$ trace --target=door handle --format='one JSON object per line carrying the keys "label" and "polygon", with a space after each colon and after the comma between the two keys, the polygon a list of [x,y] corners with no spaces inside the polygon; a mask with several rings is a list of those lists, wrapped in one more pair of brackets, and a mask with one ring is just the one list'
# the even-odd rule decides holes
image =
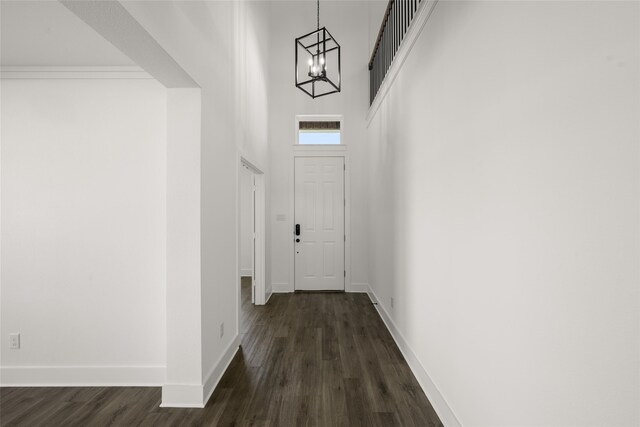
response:
{"label": "door handle", "polygon": [[295,227],[295,235],[298,236],[300,235],[300,224],[296,224]]}

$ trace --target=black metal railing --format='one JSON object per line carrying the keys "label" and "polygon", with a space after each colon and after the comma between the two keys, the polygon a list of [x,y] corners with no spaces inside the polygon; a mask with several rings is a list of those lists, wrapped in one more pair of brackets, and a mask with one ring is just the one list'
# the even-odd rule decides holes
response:
{"label": "black metal railing", "polygon": [[372,104],[379,90],[391,64],[417,11],[422,0],[389,0],[371,57],[368,68],[370,80],[370,104]]}

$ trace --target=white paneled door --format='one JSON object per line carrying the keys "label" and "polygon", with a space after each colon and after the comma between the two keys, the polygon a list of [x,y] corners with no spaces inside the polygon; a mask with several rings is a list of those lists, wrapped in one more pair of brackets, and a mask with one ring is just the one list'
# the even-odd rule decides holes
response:
{"label": "white paneled door", "polygon": [[345,284],[345,237],[344,214],[345,210],[344,187],[344,157],[295,157],[295,220],[294,224],[295,272],[295,290],[344,290]]}

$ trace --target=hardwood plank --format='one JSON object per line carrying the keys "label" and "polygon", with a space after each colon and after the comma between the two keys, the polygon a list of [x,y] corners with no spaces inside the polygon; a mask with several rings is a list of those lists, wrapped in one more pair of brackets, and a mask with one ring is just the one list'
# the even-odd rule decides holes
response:
{"label": "hardwood plank", "polygon": [[242,278],[241,347],[221,379],[215,392],[204,409],[159,408],[161,394],[158,388],[133,387],[113,388],[98,387],[28,388],[0,388],[0,426],[100,426],[104,425],[143,426],[321,426],[438,426],[442,425],[399,350],[367,296],[362,294],[324,293],[275,294],[266,306],[254,307],[250,301],[251,282]]}
{"label": "hardwood plank", "polygon": [[20,420],[26,417],[31,413],[33,408],[37,408],[37,405],[43,401],[38,398],[26,396],[12,400],[11,405],[0,405],[0,422],[4,425],[20,425]]}

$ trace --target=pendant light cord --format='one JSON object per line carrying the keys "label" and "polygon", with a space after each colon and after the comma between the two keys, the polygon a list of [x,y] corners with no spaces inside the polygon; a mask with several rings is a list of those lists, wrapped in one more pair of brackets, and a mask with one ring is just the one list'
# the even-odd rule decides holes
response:
{"label": "pendant light cord", "polygon": [[317,0],[317,28],[319,31],[319,0]]}

